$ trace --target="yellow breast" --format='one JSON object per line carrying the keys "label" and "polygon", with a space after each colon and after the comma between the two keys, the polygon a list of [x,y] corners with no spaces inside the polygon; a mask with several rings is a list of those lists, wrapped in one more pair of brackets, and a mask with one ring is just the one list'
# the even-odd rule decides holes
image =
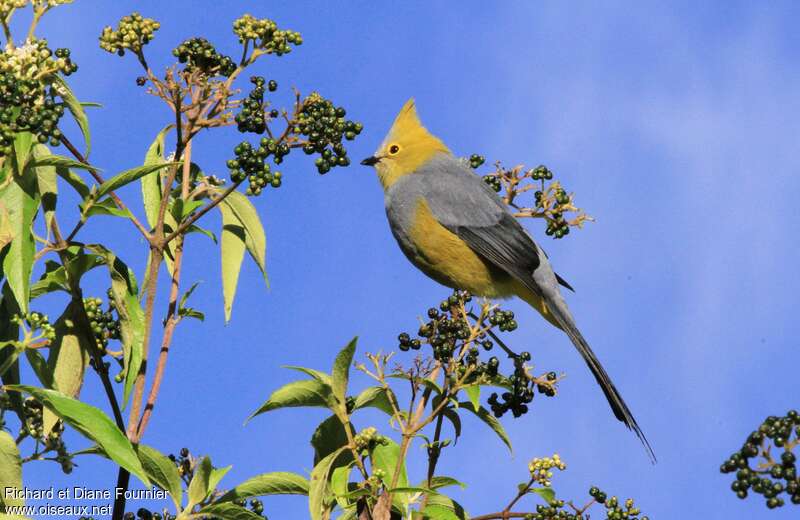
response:
{"label": "yellow breast", "polygon": [[439,223],[424,200],[420,200],[417,206],[413,223],[410,230],[409,236],[416,250],[416,258],[412,259],[418,268],[438,282],[450,287],[466,290],[478,296],[493,297],[509,297],[513,292],[510,276],[490,264],[477,254],[460,238]]}

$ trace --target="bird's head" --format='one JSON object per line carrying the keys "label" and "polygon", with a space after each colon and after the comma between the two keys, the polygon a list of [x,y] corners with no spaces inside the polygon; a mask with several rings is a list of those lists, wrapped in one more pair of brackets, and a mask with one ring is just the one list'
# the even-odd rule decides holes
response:
{"label": "bird's head", "polygon": [[387,135],[373,156],[364,159],[361,164],[375,167],[385,190],[403,176],[412,173],[438,153],[450,153],[447,147],[420,123],[413,98],[407,101],[401,109]]}

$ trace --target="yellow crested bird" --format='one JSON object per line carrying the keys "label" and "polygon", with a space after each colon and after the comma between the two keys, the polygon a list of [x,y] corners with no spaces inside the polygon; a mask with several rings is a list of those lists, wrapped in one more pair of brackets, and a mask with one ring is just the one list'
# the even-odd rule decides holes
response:
{"label": "yellow crested bird", "polygon": [[559,284],[569,287],[553,270],[545,254],[513,216],[497,194],[421,124],[412,98],[401,109],[386,137],[373,156],[364,159],[361,164],[375,167],[384,190],[386,211],[391,230],[405,256],[428,277],[450,288],[466,290],[475,295],[491,298],[521,297],[552,324],[565,332],[583,358],[602,389],[616,417],[638,436],[653,461],[656,456],[625,402],[579,330],[559,290]]}

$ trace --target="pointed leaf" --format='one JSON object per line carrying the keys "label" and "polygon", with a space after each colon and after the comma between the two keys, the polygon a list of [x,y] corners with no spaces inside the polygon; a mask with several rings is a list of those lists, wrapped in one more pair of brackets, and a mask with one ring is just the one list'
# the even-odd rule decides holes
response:
{"label": "pointed leaf", "polygon": [[390,399],[394,399],[391,389],[385,388],[378,386],[373,386],[367,388],[357,396],[355,401],[354,410],[369,407],[377,408],[390,416],[394,416],[394,411]]}
{"label": "pointed leaf", "polygon": [[326,385],[331,386],[332,380],[330,375],[321,371],[304,367],[289,365],[283,365],[282,368],[298,371],[306,374]]}
{"label": "pointed leaf", "polygon": [[176,512],[181,510],[180,506],[182,499],[182,482],[176,465],[167,457],[150,446],[140,444],[138,448],[138,455],[145,472],[151,480],[154,483],[169,493],[176,507]]}
{"label": "pointed leaf", "polygon": [[316,380],[303,380],[291,382],[285,385],[272,393],[267,401],[263,404],[247,419],[248,421],[254,417],[263,413],[281,408],[292,407],[329,407],[332,403],[332,391],[330,387]]}
{"label": "pointed leaf", "polygon": [[357,338],[354,338],[341,350],[335,359],[332,371],[332,386],[333,394],[339,403],[340,413],[346,414],[345,405],[346,394],[349,377],[349,372],[356,348]]}
{"label": "pointed leaf", "polygon": [[307,495],[309,491],[309,481],[300,475],[288,472],[273,472],[262,474],[251,478],[243,482],[227,492],[223,496],[216,500],[217,503],[259,496],[274,495]]}
{"label": "pointed leaf", "polygon": [[[331,453],[348,444],[348,437],[343,424],[337,415],[332,415],[320,423],[312,435],[311,443],[314,448],[314,465]],[[342,458],[347,457],[347,461],[352,460],[352,454],[348,451],[342,453]],[[350,424],[351,433],[355,435],[355,429]],[[346,463],[343,459],[337,465]]]}
{"label": "pointed leaf", "polygon": [[[146,217],[151,228],[155,227],[162,198],[161,195],[161,184],[159,175],[149,175],[141,178],[141,186]],[[165,162],[165,147],[164,142],[167,132],[175,125],[168,125],[159,132],[147,151],[144,160],[144,165],[148,166],[156,164],[161,164]]]}
{"label": "pointed leaf", "polygon": [[139,303],[138,296],[138,287],[134,273],[113,253],[101,245],[86,245],[86,248],[101,257],[108,267],[111,280],[111,292],[119,316],[121,336],[123,347],[125,380],[122,404],[123,408],[126,407],[135,380],[141,367],[142,359],[142,349],[144,330],[144,313]]}
{"label": "pointed leaf", "polygon": [[23,177],[14,176],[13,180],[0,189],[0,218],[8,220],[0,225],[0,229],[7,229],[13,234],[13,238],[7,248],[2,260],[2,270],[22,312],[27,314],[30,295],[30,279],[33,266],[35,251],[35,245],[32,230],[32,226],[39,204],[39,198],[33,177],[29,176]]}
{"label": "pointed leaf", "polygon": [[[439,494],[437,495],[429,495],[427,505],[425,510],[423,510],[423,515],[429,515],[426,517],[435,520],[465,520],[470,518],[461,505],[452,499],[444,495]],[[454,514],[456,517],[448,516],[442,508]]]}
{"label": "pointed leaf", "polygon": [[208,486],[208,493],[211,494],[216,490],[221,479],[229,472],[233,465],[230,465],[222,468],[216,468],[212,469],[209,477]]}
{"label": "pointed leaf", "polygon": [[58,75],[54,75],[54,82],[57,86],[58,91],[67,108],[72,115],[81,130],[86,146],[84,156],[88,158],[91,150],[91,138],[88,119],[83,108],[83,104],[79,102],[74,94],[64,79]]}
{"label": "pointed leaf", "polygon": [[[55,213],[57,194],[56,168],[52,166],[40,166],[34,170],[36,175],[38,190],[41,199],[41,203],[45,213],[45,220],[47,232],[50,232],[51,223]],[[42,157],[50,154],[49,148],[41,144],[35,144],[32,150],[34,157]]]}
{"label": "pointed leaf", "polygon": [[[225,213],[223,206],[230,211],[238,222],[234,223],[242,227],[244,231],[244,238],[247,251],[258,267],[264,279],[268,284],[265,262],[266,246],[266,237],[261,220],[256,209],[247,197],[243,194],[237,191],[232,191],[220,204],[220,209]],[[230,217],[228,222],[234,224]],[[223,220],[225,223],[225,218],[223,215]]]}
{"label": "pointed leaf", "polygon": [[230,320],[233,301],[235,296],[240,271],[246,247],[245,242],[245,231],[231,210],[224,204],[219,205],[222,216],[222,228],[220,244],[221,249],[222,277],[225,323]]}
{"label": "pointed leaf", "polygon": [[57,390],[52,369],[48,365],[47,361],[39,351],[38,349],[25,349],[25,353],[29,363],[34,372],[41,383],[45,388]]}
{"label": "pointed leaf", "polygon": [[90,195],[90,190],[81,177],[68,168],[63,166],[56,166],[56,174],[63,179],[79,194],[82,199],[86,199]]}
{"label": "pointed leaf", "polygon": [[3,517],[3,506],[20,506],[24,504],[24,500],[15,498],[6,498],[20,495],[9,493],[10,490],[23,491],[22,474],[22,463],[17,445],[13,437],[6,431],[0,429],[0,517]]}
{"label": "pointed leaf", "polygon": [[433,489],[438,489],[444,487],[456,485],[462,488],[462,489],[466,487],[464,483],[455,479],[451,477],[445,476],[435,476],[431,479],[430,488]]}
{"label": "pointed leaf", "polygon": [[[386,476],[384,480],[387,487],[392,486],[392,480],[398,463],[402,464],[398,480],[394,483],[394,487],[403,488],[408,487],[409,485],[405,461],[400,459],[401,453],[401,448],[397,443],[390,439],[386,445],[379,444],[374,447],[370,454],[373,469],[379,469],[383,470]],[[407,509],[409,502],[409,497],[408,493],[399,492],[392,495],[392,503],[403,511]]]}
{"label": "pointed leaf", "polygon": [[188,501],[186,508],[190,512],[194,505],[201,503],[205,499],[208,494],[209,480],[213,469],[210,460],[207,456],[201,459],[199,463],[195,466],[194,474],[187,489]]}
{"label": "pointed leaf", "polygon": [[480,403],[480,385],[473,385],[467,387],[464,389],[467,395],[469,400],[472,404],[475,409],[477,409],[481,406]]}
{"label": "pointed leaf", "polygon": [[99,409],[95,407],[68,397],[56,391],[33,387],[26,385],[8,385],[5,389],[24,392],[35,397],[73,428],[89,439],[97,443],[102,450],[115,462],[140,479],[146,485],[151,485],[132,445],[111,419]]}
{"label": "pointed leaf", "polygon": [[548,487],[538,487],[534,488],[529,489],[530,492],[538,495],[544,499],[547,504],[549,504],[555,500],[555,493],[553,489]]}
{"label": "pointed leaf", "polygon": [[342,447],[321,460],[312,470],[311,475],[309,489],[309,507],[310,515],[312,520],[322,520],[324,512],[326,508],[325,502],[328,486],[328,480],[333,464],[341,453],[347,447]]}
{"label": "pointed leaf", "polygon": [[18,132],[14,138],[14,150],[15,168],[14,172],[16,177],[21,177],[26,168],[29,159],[33,141],[31,132]]}
{"label": "pointed leaf", "polygon": [[463,408],[473,413],[491,428],[500,438],[507,447],[513,452],[513,449],[509,438],[500,422],[485,408],[481,406],[476,409],[471,402],[462,402],[458,404]]}
{"label": "pointed leaf", "polygon": [[212,518],[222,520],[264,520],[263,516],[257,514],[250,510],[230,502],[220,503],[215,502],[201,509],[199,513],[199,517],[206,518]]}
{"label": "pointed leaf", "polygon": [[98,198],[108,193],[155,172],[168,167],[172,166],[176,167],[180,165],[180,162],[153,164],[134,168],[124,171],[105,181],[99,186],[97,194]]}
{"label": "pointed leaf", "polygon": [[66,169],[70,168],[81,169],[91,171],[101,171],[100,169],[69,158],[61,155],[52,154],[42,157],[36,157],[29,159],[27,166],[29,168],[36,168],[42,166],[53,166]]}

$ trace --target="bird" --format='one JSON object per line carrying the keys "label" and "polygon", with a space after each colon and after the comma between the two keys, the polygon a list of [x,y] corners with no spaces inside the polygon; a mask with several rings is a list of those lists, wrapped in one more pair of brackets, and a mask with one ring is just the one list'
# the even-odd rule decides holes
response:
{"label": "bird", "polygon": [[602,390],[616,418],[636,434],[655,464],[655,454],[629,408],[578,328],[560,290],[559,285],[572,289],[566,281],[555,273],[546,254],[514,216],[499,196],[437,137],[421,124],[413,97],[405,103],[376,152],[362,161],[362,165],[374,167],[384,192],[385,209],[392,234],[408,260],[431,279],[445,286],[490,299],[519,297],[541,314],[547,321],[565,333],[583,358]]}

